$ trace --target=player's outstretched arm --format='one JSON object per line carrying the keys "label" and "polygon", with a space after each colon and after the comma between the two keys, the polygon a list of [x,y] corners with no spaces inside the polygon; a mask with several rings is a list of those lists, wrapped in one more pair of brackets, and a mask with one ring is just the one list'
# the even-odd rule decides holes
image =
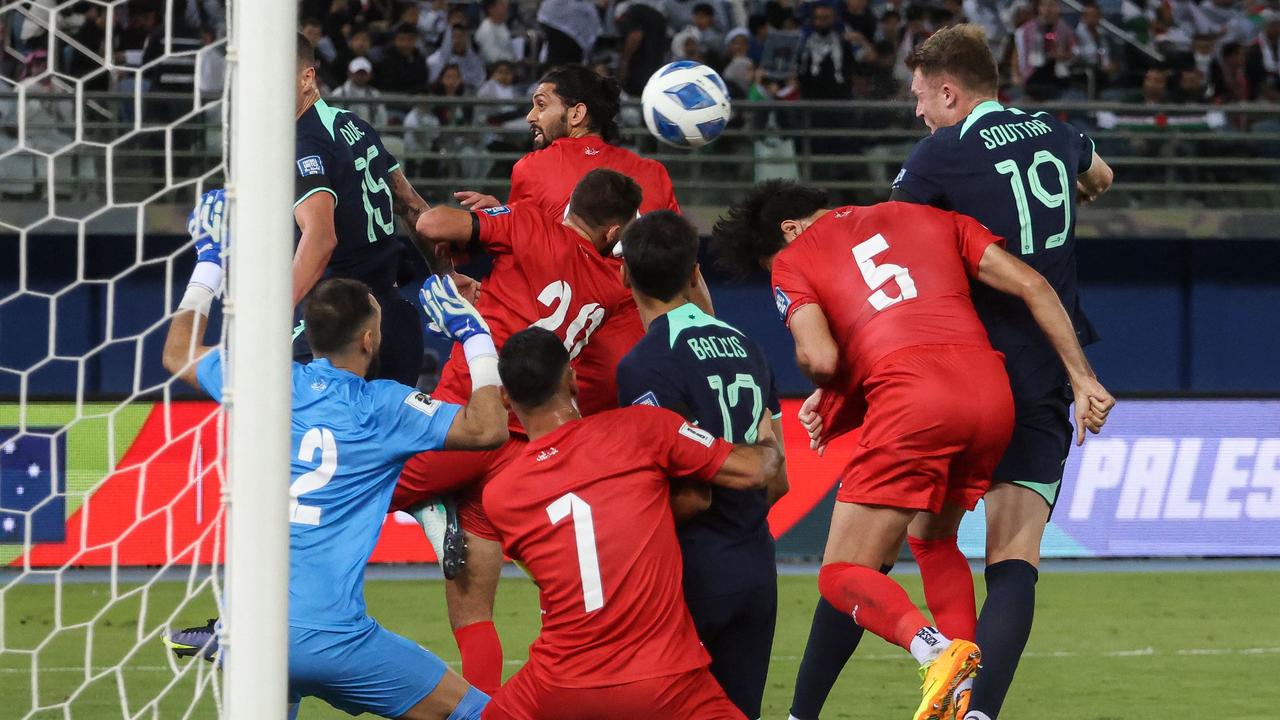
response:
{"label": "player's outstretched arm", "polygon": [[471,212],[455,208],[436,206],[420,215],[416,223],[416,230],[419,237],[431,249],[440,244],[446,244],[458,249],[464,249],[472,240],[477,228]]}
{"label": "player's outstretched arm", "polygon": [[471,400],[455,417],[446,436],[445,450],[480,450],[498,447],[508,440],[507,413],[500,396],[497,353],[487,325],[479,313],[460,293],[450,276],[432,275],[424,282],[419,295],[421,304],[430,321],[428,327],[431,331],[461,343],[469,367],[472,383]]}
{"label": "player's outstretched arm", "polygon": [[402,219],[410,237],[423,255],[431,274],[446,274],[453,271],[452,257],[447,253],[438,253],[435,246],[417,231],[417,223],[421,216],[429,211],[430,207],[409,182],[401,169],[397,168],[390,175],[390,188],[393,200],[393,212]]}
{"label": "player's outstretched arm", "polygon": [[1113,183],[1114,175],[1112,170],[1095,151],[1092,157],[1092,162],[1088,170],[1077,177],[1077,187],[1080,200],[1084,202],[1091,202],[1095,200],[1109,189]]}
{"label": "player's outstretched arm", "polygon": [[1037,323],[1059,355],[1067,371],[1075,397],[1075,408],[1078,445],[1083,443],[1085,428],[1095,434],[1100,431],[1115,401],[1114,397],[1099,383],[1076,336],[1070,318],[1053,288],[1039,273],[993,243],[986,248],[978,266],[978,280],[998,290],[1021,298],[1027,305]]}
{"label": "player's outstretched arm", "polygon": [[839,356],[838,346],[832,336],[824,311],[816,304],[810,303],[799,308],[792,313],[788,326],[795,340],[797,364],[804,375],[818,386],[826,385],[837,372]]}
{"label": "player's outstretched arm", "polygon": [[197,257],[197,262],[177,311],[170,323],[163,350],[162,363],[167,371],[197,389],[201,389],[197,376],[196,363],[213,348],[202,343],[212,302],[222,285],[223,272],[222,247],[228,236],[224,218],[225,196],[223,189],[215,189],[205,193],[188,217],[188,228]]}
{"label": "player's outstretched arm", "polygon": [[778,485],[779,480],[786,482],[782,451],[772,429],[772,419],[766,416],[761,423],[759,435],[755,443],[735,446],[718,472],[709,480],[712,484],[732,489],[747,490],[766,490],[767,495],[780,497],[786,490]]}
{"label": "player's outstretched arm", "polygon": [[294,208],[295,219],[301,231],[301,236],[295,252],[292,268],[293,292],[293,305],[297,305],[320,280],[337,245],[336,229],[334,223],[335,197],[328,192],[313,192]]}

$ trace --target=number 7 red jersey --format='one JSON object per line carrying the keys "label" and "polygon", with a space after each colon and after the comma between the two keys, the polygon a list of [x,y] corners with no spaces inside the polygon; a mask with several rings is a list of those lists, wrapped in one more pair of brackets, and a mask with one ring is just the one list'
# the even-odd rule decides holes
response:
{"label": "number 7 red jersey", "polygon": [[970,279],[977,276],[979,263],[988,246],[1003,241],[970,217],[917,204],[890,202],[869,206],[847,206],[828,211],[776,256],[771,270],[775,299],[781,317],[787,325],[798,308],[814,302],[823,310],[840,352],[839,375],[829,395],[857,399],[869,370],[880,359],[899,349],[925,345],[958,345],[991,349],[990,341],[970,299]]}
{"label": "number 7 red jersey", "polygon": [[[484,283],[477,307],[489,326],[496,346],[500,349],[510,335],[534,325],[550,330],[563,340],[572,357],[578,356],[600,327],[632,303],[630,293],[622,286],[616,265],[601,255],[594,245],[560,222],[551,221],[538,206],[528,204],[504,206],[479,211],[474,215],[479,225],[479,241],[494,262],[491,274]],[[470,372],[459,344],[455,344],[434,396],[449,402],[464,403],[470,398]],[[512,429],[523,433],[512,415]]]}
{"label": "number 7 red jersey", "polygon": [[634,405],[573,421],[532,442],[484,488],[483,505],[508,554],[523,565],[539,587],[543,626],[529,653],[529,665],[554,686],[573,688],[601,687],[682,673],[708,665],[709,659],[698,638],[682,592],[682,561],[669,502],[670,477],[709,480],[720,470],[733,447],[688,423],[668,409]]}

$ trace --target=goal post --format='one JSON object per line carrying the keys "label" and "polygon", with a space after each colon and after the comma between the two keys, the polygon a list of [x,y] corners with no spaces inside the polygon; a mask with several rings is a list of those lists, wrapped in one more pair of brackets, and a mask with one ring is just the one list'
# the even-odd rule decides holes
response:
{"label": "goal post", "polygon": [[291,393],[290,333],[292,314],[291,267],[295,97],[297,3],[291,2],[233,3],[228,59],[232,82],[228,180],[233,242],[228,280],[229,300],[223,309],[230,322],[228,389],[223,403],[229,416],[229,509],[225,660],[225,715],[233,720],[282,717],[287,704],[287,616],[289,561],[288,494]]}

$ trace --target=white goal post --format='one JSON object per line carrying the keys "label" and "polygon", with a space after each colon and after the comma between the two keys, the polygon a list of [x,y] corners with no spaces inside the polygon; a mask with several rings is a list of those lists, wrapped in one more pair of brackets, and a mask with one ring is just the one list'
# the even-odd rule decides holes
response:
{"label": "white goal post", "polygon": [[225,715],[233,720],[283,717],[287,705],[288,487],[290,456],[291,365],[290,361],[293,168],[294,154],[297,3],[292,0],[229,1],[231,33],[227,56],[232,86],[228,180],[233,246],[228,277],[228,301],[223,308],[230,325],[227,389],[223,402],[229,417],[229,508],[225,659]]}

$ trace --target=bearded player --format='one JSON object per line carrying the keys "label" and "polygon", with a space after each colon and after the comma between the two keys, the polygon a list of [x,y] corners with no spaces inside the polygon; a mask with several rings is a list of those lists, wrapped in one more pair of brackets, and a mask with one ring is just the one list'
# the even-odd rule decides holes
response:
{"label": "bearded player", "polygon": [[[553,220],[533,204],[503,206],[474,212],[438,206],[421,215],[416,230],[430,242],[460,250],[475,241],[493,258],[493,270],[477,305],[499,348],[511,334],[534,325],[554,332],[571,356],[577,357],[594,342],[597,333],[623,317],[635,304],[622,284],[616,262],[608,258],[623,229],[634,218],[642,198],[637,183],[616,172],[601,169],[587,173],[574,188],[566,218]],[[445,586],[450,619],[463,659],[463,674],[475,686],[492,693],[501,682],[502,649],[491,615],[504,555],[480,508],[479,489],[517,453],[526,440],[518,421],[511,419],[512,440],[495,451],[423,454],[407,462],[392,502],[392,510],[411,510],[446,494],[459,492],[458,510],[467,548],[467,561]],[[435,397],[465,399],[470,385],[465,357],[456,350],[446,363]],[[616,403],[616,398],[594,398],[583,391],[582,407],[604,407]]]}
{"label": "bearded player", "polygon": [[575,402],[577,388],[568,353],[557,337],[540,328],[530,328],[508,338],[498,360],[505,401],[514,409],[530,441],[484,490],[484,510],[501,538],[504,550],[528,569],[539,589],[543,624],[524,667],[500,689],[484,715],[491,720],[593,720],[600,717],[615,720],[741,720],[745,717],[729,700],[708,669],[709,656],[701,646],[681,590],[681,555],[669,504],[671,477],[743,491],[766,491],[779,477],[781,458],[768,412],[755,419],[760,432],[754,444],[733,446],[692,425],[670,409],[635,406],[582,418]]}
{"label": "bearded player", "polygon": [[823,599],[861,626],[909,651],[923,667],[925,680],[917,720],[955,717],[954,693],[975,671],[982,652],[969,638],[948,636],[928,622],[899,585],[876,569],[895,558],[910,523],[917,537],[952,537],[962,517],[984,494],[1013,429],[1013,404],[1003,357],[993,350],[969,298],[970,279],[1019,298],[1054,348],[1072,381],[1080,443],[1085,427],[1099,432],[1115,399],[1097,382],[1058,296],[1043,277],[999,247],[1001,240],[971,218],[905,202],[829,210],[824,192],[776,180],[759,186],[715,225],[716,254],[740,272],[763,266],[771,269],[777,307],[795,340],[798,366],[819,388],[808,424],[817,446],[861,425],[860,442],[843,473],[818,583]]}

